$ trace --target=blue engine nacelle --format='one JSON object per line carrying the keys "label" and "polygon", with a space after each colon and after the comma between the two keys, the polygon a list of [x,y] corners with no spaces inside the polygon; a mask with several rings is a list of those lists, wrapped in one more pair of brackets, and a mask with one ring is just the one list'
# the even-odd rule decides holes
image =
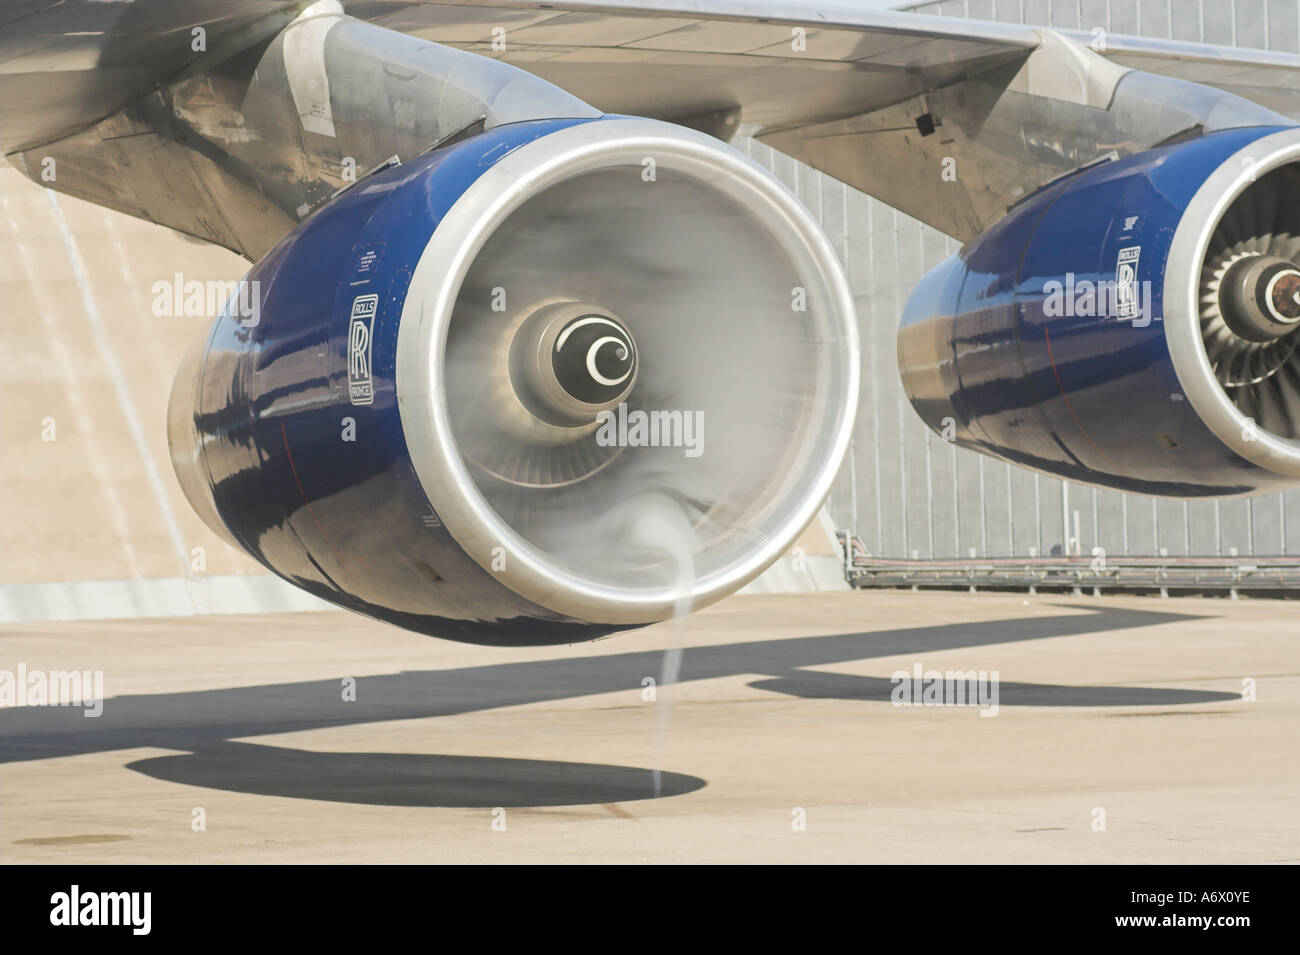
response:
{"label": "blue engine nacelle", "polygon": [[1084,169],[1026,198],[985,234],[926,275],[905,306],[897,343],[904,391],[926,424],[951,441],[1069,480],[1152,494],[1231,497],[1300,485],[1300,184],[1300,130],[1247,128],[1199,136]]}
{"label": "blue engine nacelle", "polygon": [[178,374],[169,409],[169,440],[181,487],[208,525],[286,580],[339,605],[424,633],[476,642],[512,644],[571,642],[650,622],[709,603],[745,585],[784,552],[816,514],[847,446],[858,394],[856,324],[848,285],[824,235],[786,188],[735,150],[699,133],[651,120],[609,117],[505,125],[363,179],[322,207],[257,264]]}

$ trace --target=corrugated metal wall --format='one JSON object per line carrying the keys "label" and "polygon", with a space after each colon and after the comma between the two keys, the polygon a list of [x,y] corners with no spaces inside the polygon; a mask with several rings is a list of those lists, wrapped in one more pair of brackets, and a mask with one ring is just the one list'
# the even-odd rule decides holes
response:
{"label": "corrugated metal wall", "polygon": [[[921,424],[903,395],[896,370],[895,331],[902,304],[920,276],[958,248],[956,241],[759,143],[740,139],[736,145],[773,170],[820,219],[844,261],[857,299],[863,346],[863,392],[852,455],[837,480],[828,505],[839,528],[853,528],[874,556],[901,558],[949,558],[1050,555],[1076,535],[1083,555],[1098,545],[1114,556],[1300,555],[1300,492],[1221,502],[1188,502],[1123,494],[1061,482],[946,444]],[[917,12],[1060,26],[1300,51],[1300,4],[1293,0],[942,0],[917,6]]]}

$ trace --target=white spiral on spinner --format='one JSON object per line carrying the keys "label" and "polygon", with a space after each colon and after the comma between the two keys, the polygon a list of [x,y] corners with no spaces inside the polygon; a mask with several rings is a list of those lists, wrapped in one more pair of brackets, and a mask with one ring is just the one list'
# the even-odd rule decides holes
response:
{"label": "white spiral on spinner", "polygon": [[620,346],[620,352],[617,357],[621,360],[626,358],[628,354],[627,343],[619,336],[605,336],[596,340],[588,350],[586,358],[586,368],[592,379],[602,386],[615,386],[624,382],[631,375],[632,369],[630,361],[625,373],[617,379],[610,378],[601,374],[596,365],[596,361],[600,349],[607,343],[614,343]]}

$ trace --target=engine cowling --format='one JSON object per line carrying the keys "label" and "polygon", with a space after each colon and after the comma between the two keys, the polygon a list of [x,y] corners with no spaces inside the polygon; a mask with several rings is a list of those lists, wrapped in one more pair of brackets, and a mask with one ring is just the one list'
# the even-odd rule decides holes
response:
{"label": "engine cowling", "polygon": [[927,274],[906,305],[897,342],[902,384],[914,407],[930,427],[957,443],[1069,480],[1144,493],[1199,497],[1244,495],[1294,487],[1300,483],[1300,129],[1243,128],[1199,136],[1079,171],[1023,200],[983,236]]}
{"label": "engine cowling", "polygon": [[607,118],[516,123],[489,131],[366,178],[317,211],[248,272],[240,291],[256,308],[240,308],[237,294],[178,373],[169,410],[169,434],[176,471],[190,501],[208,524],[282,577],[329,601],[418,631],[477,643],[572,643],[712,603],[746,584],[780,556],[813,518],[846,450],[857,400],[858,354],[852,296],[828,241],[787,189],[737,151],[694,131],[647,119]]}

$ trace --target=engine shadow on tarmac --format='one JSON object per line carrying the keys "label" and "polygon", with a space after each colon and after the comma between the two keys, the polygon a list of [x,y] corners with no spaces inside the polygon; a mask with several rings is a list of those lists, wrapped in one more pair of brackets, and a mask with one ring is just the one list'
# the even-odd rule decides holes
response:
{"label": "engine shadow on tarmac", "polygon": [[[639,694],[642,678],[660,673],[662,650],[399,673],[357,678],[355,702],[342,702],[339,679],[109,698],[99,718],[86,719],[78,707],[23,707],[0,709],[0,764],[146,747],[176,750],[179,754],[135,761],[129,767],[158,779],[229,791],[381,805],[424,806],[536,806],[609,803],[653,797],[647,768],[484,757],[382,753],[325,753],[232,742],[250,737],[381,722],[445,716],[622,691]],[[808,699],[889,700],[889,678],[819,673],[806,669],[903,654],[909,655],[1127,629],[1200,619],[1200,615],[1115,608],[1070,607],[1087,613],[689,647],[685,650],[678,682],[752,675],[767,676],[750,685]],[[1238,699],[1233,693],[1175,688],[1002,684],[1000,705],[1083,706],[1162,706],[1212,703]],[[663,772],[659,795],[679,795],[707,785],[696,777]],[[986,668],[997,668],[997,653],[991,653]]]}
{"label": "engine shadow on tarmac", "polygon": [[[1078,686],[1043,684],[1010,683],[999,680],[997,704],[1001,706],[1073,706],[1084,707],[1107,706],[1163,706],[1241,700],[1240,693],[1173,688],[1113,686]],[[832,699],[889,702],[898,684],[887,678],[859,676],[815,671],[799,671],[796,675],[755,681],[747,684],[752,687],[804,699]]]}
{"label": "engine shadow on tarmac", "polygon": [[[384,806],[458,808],[545,807],[636,801],[656,797],[656,783],[651,770],[627,766],[473,756],[388,753],[317,752],[244,743],[229,743],[212,746],[197,753],[148,758],[127,764],[128,768],[160,780],[225,791]],[[676,796],[705,787],[703,778],[664,771],[660,775],[658,796]]]}

